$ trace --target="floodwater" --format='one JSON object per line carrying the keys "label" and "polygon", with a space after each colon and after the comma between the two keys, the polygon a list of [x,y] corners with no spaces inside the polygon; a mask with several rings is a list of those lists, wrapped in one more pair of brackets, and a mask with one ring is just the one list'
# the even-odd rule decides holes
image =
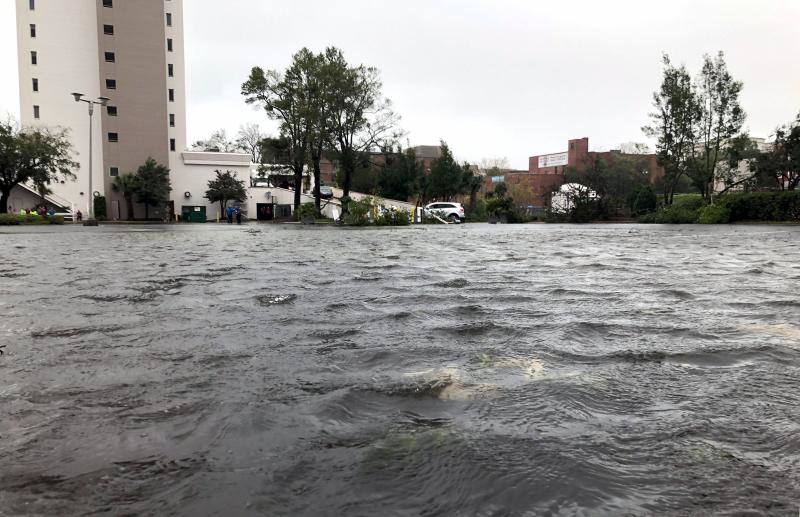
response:
{"label": "floodwater", "polygon": [[34,514],[327,515],[701,515],[742,511],[768,515],[798,515],[800,490],[800,228],[787,226],[706,227],[475,225],[374,230],[256,225],[237,227],[211,226],[0,229],[0,372],[0,515]]}

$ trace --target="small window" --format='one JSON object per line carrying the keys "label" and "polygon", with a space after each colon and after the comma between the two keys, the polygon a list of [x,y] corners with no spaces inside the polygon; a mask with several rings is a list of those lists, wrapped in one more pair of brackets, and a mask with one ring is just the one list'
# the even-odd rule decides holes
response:
{"label": "small window", "polygon": [[107,35],[114,35],[114,27],[115,26],[106,24],[103,26],[104,34]]}
{"label": "small window", "polygon": [[166,13],[166,25],[170,27],[172,26],[172,13]]}
{"label": "small window", "polygon": [[108,141],[114,143],[118,142],[119,140],[119,138],[118,133],[114,132],[109,132],[108,135]]}
{"label": "small window", "polygon": [[169,89],[168,92],[168,98],[170,102],[174,102],[175,100],[175,90],[173,89]]}
{"label": "small window", "polygon": [[37,78],[33,78],[32,81],[32,88],[34,92],[38,92],[39,90],[39,81]]}
{"label": "small window", "polygon": [[172,38],[168,38],[167,41],[167,50],[170,52],[174,51],[173,50],[173,42]]}
{"label": "small window", "polygon": [[175,127],[175,115],[173,114],[169,114],[169,123],[170,127]]}
{"label": "small window", "polygon": [[30,34],[31,38],[36,38],[36,25],[34,24],[30,24]]}
{"label": "small window", "polygon": [[118,167],[110,167],[109,172],[109,173],[111,177],[115,177],[119,176],[119,171]]}
{"label": "small window", "polygon": [[31,11],[35,10],[35,0],[29,0],[29,8]]}
{"label": "small window", "polygon": [[31,64],[34,65],[38,65],[38,55],[37,51],[31,51]]}
{"label": "small window", "polygon": [[173,137],[173,139],[170,139],[170,151],[172,151],[172,152],[176,151],[176,141]]}
{"label": "small window", "polygon": [[103,6],[108,8],[112,8],[113,6],[113,0],[103,0]]}
{"label": "small window", "polygon": [[168,64],[168,76],[170,77],[174,77],[174,68],[173,64]]}
{"label": "small window", "polygon": [[113,90],[117,88],[116,80],[112,79],[106,79],[106,88],[112,90]]}
{"label": "small window", "polygon": [[105,61],[111,63],[115,63],[115,53],[113,52],[105,52]]}
{"label": "small window", "polygon": [[107,114],[110,116],[116,117],[118,114],[118,107],[109,105],[105,108],[107,109]]}
{"label": "small window", "polygon": [[34,119],[39,119],[40,117],[40,106],[36,105],[34,105],[33,108],[33,113]]}

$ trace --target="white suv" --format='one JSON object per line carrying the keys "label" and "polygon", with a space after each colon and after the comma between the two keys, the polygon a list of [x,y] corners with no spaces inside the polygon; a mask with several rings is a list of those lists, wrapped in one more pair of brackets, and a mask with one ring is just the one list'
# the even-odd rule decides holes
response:
{"label": "white suv", "polygon": [[427,205],[424,209],[425,215],[434,214],[453,223],[465,222],[465,212],[463,207],[460,203],[446,202],[435,202]]}

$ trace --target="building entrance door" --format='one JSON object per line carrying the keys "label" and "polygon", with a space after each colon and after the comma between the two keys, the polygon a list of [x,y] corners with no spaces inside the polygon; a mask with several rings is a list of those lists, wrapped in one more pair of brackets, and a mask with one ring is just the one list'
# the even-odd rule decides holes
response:
{"label": "building entrance door", "polygon": [[262,221],[270,221],[274,220],[274,205],[271,203],[257,203],[257,220]]}

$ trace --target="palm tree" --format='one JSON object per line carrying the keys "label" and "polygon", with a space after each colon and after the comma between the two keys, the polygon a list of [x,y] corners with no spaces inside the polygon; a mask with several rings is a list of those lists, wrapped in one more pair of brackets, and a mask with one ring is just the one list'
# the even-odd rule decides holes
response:
{"label": "palm tree", "polygon": [[134,173],[126,173],[115,178],[111,188],[115,192],[122,193],[127,205],[127,220],[130,221],[134,220],[133,198],[138,186],[138,181]]}

